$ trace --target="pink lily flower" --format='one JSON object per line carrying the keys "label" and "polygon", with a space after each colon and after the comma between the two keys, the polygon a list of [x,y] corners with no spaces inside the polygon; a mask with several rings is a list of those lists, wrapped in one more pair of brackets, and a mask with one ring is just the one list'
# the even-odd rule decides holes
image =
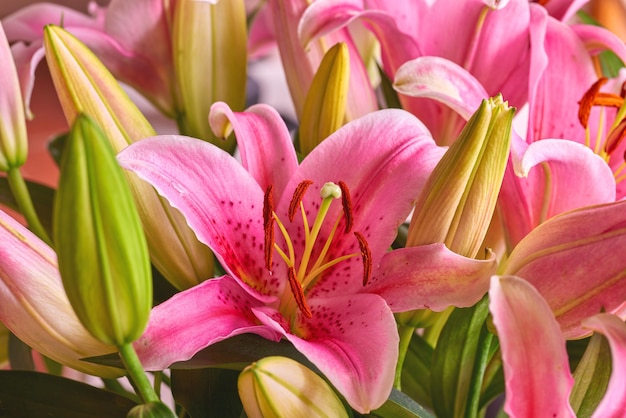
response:
{"label": "pink lily flower", "polygon": [[[459,2],[452,0],[384,1],[368,0],[319,0],[311,4],[303,16],[300,26],[300,36],[303,43],[340,28],[357,19],[363,21],[377,37],[381,45],[382,64],[387,74],[393,81],[400,66],[411,59],[427,56],[436,56],[448,59],[460,65],[472,74],[485,86],[488,96],[494,96],[500,93],[514,107],[521,106],[526,101],[529,63],[528,34],[530,14],[527,0],[512,0],[504,7],[494,10],[481,0]],[[463,120],[444,106],[430,101],[419,100],[401,95],[400,99],[404,108],[418,116],[429,128],[439,143],[448,144],[455,138],[463,125]],[[490,41],[498,38],[497,44]],[[499,71],[492,71],[496,65]]]}
{"label": "pink lily flower", "polygon": [[[577,136],[573,139],[555,136],[529,143],[514,133],[510,158],[499,199],[501,212],[505,227],[508,247],[512,248],[535,227],[550,217],[572,209],[616,200],[616,183],[614,175],[605,160],[577,140],[584,132],[577,120]],[[395,87],[406,95],[434,99],[450,107],[464,118],[468,118],[481,101],[487,94],[483,86],[467,71],[451,61],[435,57],[423,57],[405,63],[397,72]],[[560,125],[553,122],[558,119],[554,114],[549,117],[533,111],[530,116],[538,118],[555,133],[575,135],[574,130],[560,130]],[[571,106],[554,103],[550,105],[555,109],[566,108],[575,115],[579,104],[573,102]],[[544,90],[549,87],[549,83],[543,83]],[[545,97],[551,97],[548,91]],[[535,123],[531,120],[530,127]]]}
{"label": "pink lily flower", "polygon": [[[494,276],[491,281],[490,298],[490,309],[500,342],[505,376],[506,393],[505,412],[512,418],[544,416],[559,417],[572,417],[576,416],[568,401],[574,380],[569,370],[568,358],[565,346],[565,340],[559,331],[559,326],[547,302],[533,286],[525,280],[512,276]],[[583,324],[591,331],[601,332],[608,339],[612,352],[612,372],[608,387],[603,399],[594,412],[593,417],[621,417],[626,406],[626,401],[623,395],[624,374],[626,370],[626,324],[616,316],[608,314],[597,314],[586,319]]]}
{"label": "pink lily flower", "polygon": [[[216,135],[226,135],[233,127],[240,147],[242,163],[211,145],[188,137],[164,136],[141,140],[118,155],[121,164],[146,180],[183,213],[201,241],[211,247],[228,274],[205,282],[178,294],[153,309],[146,332],[135,345],[143,364],[149,369],[162,369],[175,362],[187,360],[204,347],[241,333],[254,333],[271,340],[287,339],[321,371],[357,411],[365,412],[380,406],[390,394],[398,351],[398,337],[394,317],[384,297],[368,291],[368,283],[395,237],[396,229],[406,218],[421,187],[443,151],[436,146],[424,126],[410,114],[397,110],[378,111],[347,124],[321,143],[299,165],[287,130],[275,110],[260,104],[243,113],[234,113],[221,102],[214,105],[210,120]],[[393,282],[394,275],[378,274],[377,282]],[[375,350],[370,349],[372,340],[378,342]],[[370,150],[375,140],[376,152]]]}

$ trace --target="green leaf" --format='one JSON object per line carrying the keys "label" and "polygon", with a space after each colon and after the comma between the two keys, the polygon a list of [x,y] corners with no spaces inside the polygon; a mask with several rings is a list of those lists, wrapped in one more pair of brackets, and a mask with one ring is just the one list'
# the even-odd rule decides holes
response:
{"label": "green leaf", "polygon": [[434,414],[413,400],[405,394],[395,389],[393,389],[388,400],[379,408],[373,411],[369,414],[364,416],[382,417],[387,418],[391,417],[396,418],[435,418]]}
{"label": "green leaf", "polygon": [[591,338],[583,356],[578,364],[574,373],[574,377],[575,383],[570,396],[570,403],[577,416],[583,418],[592,416],[596,408],[602,399],[606,391],[611,374],[612,362],[610,347],[606,338],[596,332]]}
{"label": "green leaf", "polygon": [[382,99],[381,100],[385,103],[380,103],[380,108],[402,108],[397,92],[393,89],[393,82],[389,78],[382,68],[378,65],[379,72],[381,79],[380,87],[382,95]]}
{"label": "green leaf", "polygon": [[237,382],[239,371],[209,368],[204,369],[172,370],[171,375],[172,392],[177,403],[184,407],[188,414],[193,418],[207,418],[236,417],[240,416],[243,409],[237,390]]}
{"label": "green leaf", "polygon": [[[37,213],[42,224],[48,233],[51,233],[52,217],[52,210],[55,192],[53,189],[39,183],[26,181],[27,186]],[[0,204],[5,206],[19,213],[19,209],[17,203],[14,198],[7,179],[6,177],[0,177]]]}
{"label": "green leaf", "polygon": [[402,371],[401,382],[402,391],[422,405],[432,409],[432,401],[430,384],[432,363],[434,350],[420,335],[413,335],[404,362]]}
{"label": "green leaf", "polygon": [[125,397],[76,381],[52,375],[28,371],[2,371],[0,373],[0,414],[3,418],[24,417],[69,418],[92,418],[97,410],[97,416],[112,418],[124,418],[130,409],[134,407],[135,403]]}
{"label": "green leaf", "polygon": [[488,299],[484,298],[472,308],[455,309],[444,326],[434,352],[431,374],[431,390],[433,403],[437,416],[444,417],[467,417],[476,416],[478,404],[477,399],[479,395],[487,355],[491,350],[491,339],[487,334],[491,335],[486,328],[485,321],[488,315]]}

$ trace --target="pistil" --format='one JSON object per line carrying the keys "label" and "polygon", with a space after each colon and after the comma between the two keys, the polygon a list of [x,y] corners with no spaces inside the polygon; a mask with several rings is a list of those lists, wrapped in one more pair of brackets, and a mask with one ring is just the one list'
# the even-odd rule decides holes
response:
{"label": "pistil", "polygon": [[[304,241],[304,247],[297,260],[295,247],[287,229],[274,210],[273,187],[269,186],[265,192],[263,209],[265,238],[265,257],[266,267],[271,271],[274,249],[286,264],[290,291],[293,297],[283,301],[283,309],[288,313],[297,307],[307,319],[313,315],[306,301],[307,290],[311,288],[326,270],[343,261],[360,255],[364,264],[363,285],[367,285],[372,269],[371,253],[365,237],[360,232],[354,232],[360,251],[356,253],[347,254],[331,259],[327,259],[341,220],[344,219],[345,224],[344,233],[350,233],[354,223],[351,197],[347,185],[343,182],[324,184],[320,190],[321,201],[314,222],[309,226],[303,199],[306,192],[313,182],[309,180],[303,180],[296,188],[289,205],[287,214],[290,222],[294,222],[295,217],[299,207],[302,218]],[[336,218],[318,255],[314,259],[313,255],[321,230],[334,200],[341,200],[342,214]],[[284,248],[275,242],[274,229],[277,225],[284,239]]]}

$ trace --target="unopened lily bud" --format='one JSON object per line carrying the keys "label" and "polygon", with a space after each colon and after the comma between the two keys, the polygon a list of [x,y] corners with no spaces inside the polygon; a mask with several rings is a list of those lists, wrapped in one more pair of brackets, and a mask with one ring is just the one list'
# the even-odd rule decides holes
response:
{"label": "unopened lily bud", "polygon": [[176,3],[173,46],[174,62],[182,101],[183,111],[179,125],[183,134],[206,140],[228,151],[232,151],[235,147],[234,137],[225,141],[215,136],[209,125],[208,116],[214,102],[226,102],[233,110],[243,110],[246,99],[246,74],[248,61],[246,17],[246,12],[243,0],[233,0],[212,2],[191,0],[181,0]]}
{"label": "unopened lily bud", "polygon": [[61,166],[61,175],[54,208],[54,236],[57,249],[59,268],[68,297],[78,317],[92,335],[102,342],[119,346],[133,341],[139,337],[145,328],[152,305],[152,279],[147,246],[133,198],[121,168],[118,164],[110,144],[96,124],[86,116],[79,115],[71,130]]}
{"label": "unopened lily bud", "polygon": [[238,389],[246,414],[251,418],[274,417],[304,418],[317,417],[344,417],[348,416],[341,401],[330,386],[318,375],[306,367],[294,360],[285,357],[276,356],[264,358],[245,368],[241,373],[238,380]]}
{"label": "unopened lily bud", "polygon": [[[47,62],[67,121],[71,125],[79,113],[83,113],[95,120],[110,142],[116,154],[131,143],[155,135],[155,131],[110,73],[92,52],[75,37],[60,27],[49,25],[43,30]],[[155,189],[132,173],[124,172],[132,191],[148,242],[151,259],[156,268],[178,289],[185,289],[213,276],[213,254],[204,244],[200,243],[182,215],[159,196]]]}
{"label": "unopened lily bud", "polygon": [[1,24],[0,25],[0,78],[2,85],[0,92],[0,171],[7,172],[13,168],[20,167],[25,162],[28,150],[24,106],[16,68],[8,42]]}
{"label": "unopened lily bud", "polygon": [[479,108],[470,119],[457,139],[438,163],[418,199],[407,237],[407,247],[435,243],[445,243],[449,249],[461,255],[471,258],[475,258],[480,249],[490,224],[503,178],[510,147],[514,109],[498,96],[482,102]]}
{"label": "unopened lily bud", "polygon": [[314,77],[306,98],[299,131],[299,138],[300,150],[303,155],[310,153],[316,145],[342,126],[344,122],[346,104],[350,75],[350,65],[348,48],[345,43],[338,43],[326,52]]}

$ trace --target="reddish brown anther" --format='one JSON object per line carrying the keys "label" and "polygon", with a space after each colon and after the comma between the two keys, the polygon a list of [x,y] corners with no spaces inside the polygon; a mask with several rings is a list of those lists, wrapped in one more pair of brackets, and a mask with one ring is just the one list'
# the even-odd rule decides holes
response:
{"label": "reddish brown anther", "polygon": [[313,181],[309,180],[304,180],[298,184],[295,190],[292,198],[289,205],[288,214],[289,220],[293,221],[295,214],[298,209],[303,198],[309,186],[313,184]]}
{"label": "reddish brown anther", "polygon": [[616,94],[600,92],[602,86],[607,83],[608,79],[604,77],[602,77],[591,86],[585,93],[579,102],[579,108],[578,117],[582,126],[586,129],[588,125],[588,120],[593,106],[607,106],[619,108],[622,106],[624,99]]}
{"label": "reddish brown anther", "polygon": [[355,231],[354,234],[357,239],[359,246],[364,269],[363,274],[363,286],[366,286],[371,276],[372,268],[372,260],[371,251],[367,242],[364,236],[359,232]]}
{"label": "reddish brown anther", "polygon": [[351,231],[353,224],[353,219],[352,202],[350,193],[348,187],[345,182],[339,180],[338,184],[341,190],[342,194],[342,203],[345,220],[346,225],[345,226],[345,233],[349,233]]}
{"label": "reddish brown anther", "polygon": [[264,233],[264,240],[265,262],[267,270],[271,270],[272,261],[274,246],[274,218],[273,213],[274,209],[273,196],[273,185],[269,185],[266,190],[264,197],[263,211]]}
{"label": "reddish brown anther", "polygon": [[312,317],[311,311],[306,302],[304,294],[302,287],[300,283],[297,279],[295,270],[293,267],[289,267],[288,274],[288,278],[291,291],[294,296],[295,301],[302,313],[308,318]]}
{"label": "reddish brown anther", "polygon": [[623,140],[626,136],[626,120],[621,120],[617,127],[610,132],[605,142],[604,148],[607,154],[612,154],[615,150],[621,144]]}

